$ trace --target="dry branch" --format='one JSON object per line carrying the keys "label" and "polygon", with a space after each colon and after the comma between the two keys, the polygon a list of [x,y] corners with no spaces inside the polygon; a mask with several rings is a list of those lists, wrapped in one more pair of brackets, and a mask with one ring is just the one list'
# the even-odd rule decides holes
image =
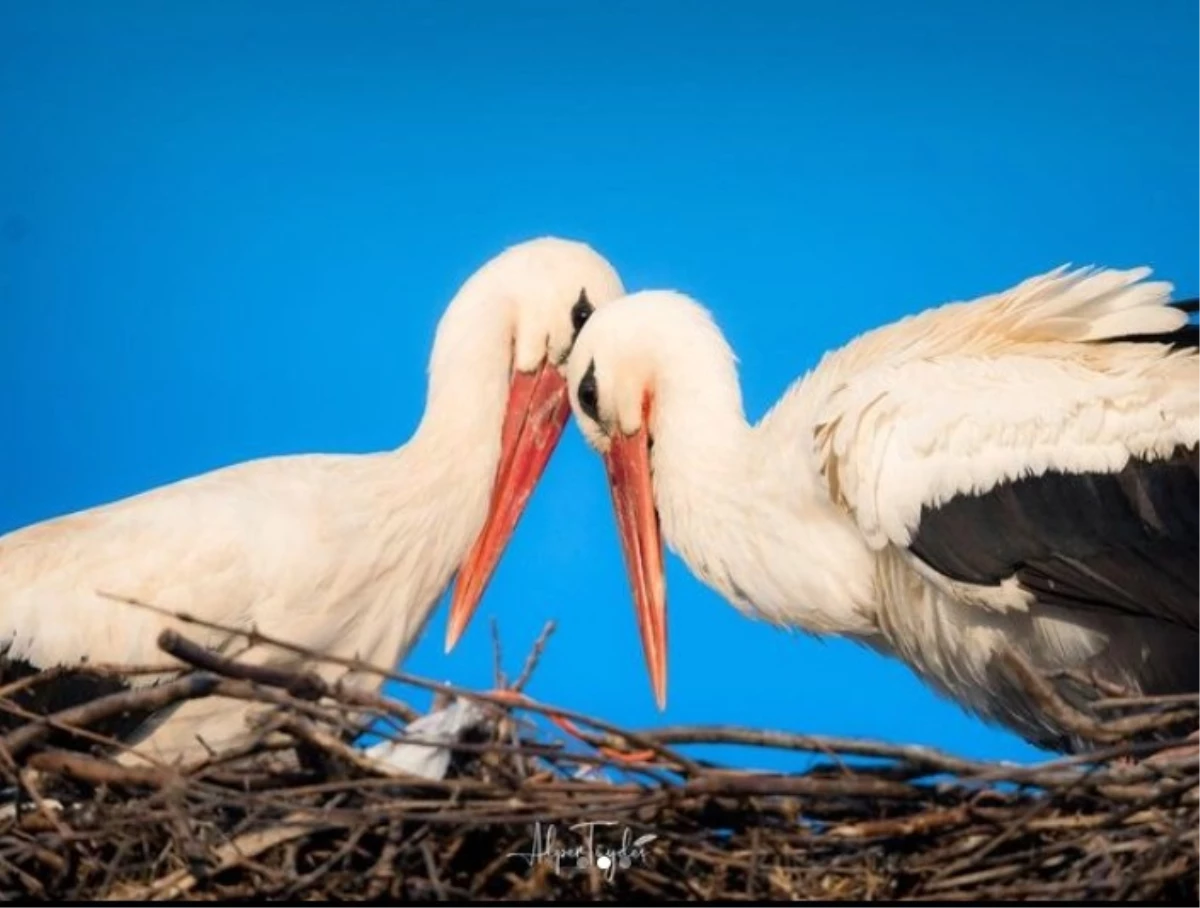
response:
{"label": "dry branch", "polygon": [[[247,664],[202,649],[176,632],[166,633],[162,647],[195,671],[177,680],[108,697],[21,726],[0,740],[29,797],[0,822],[0,899],[372,899],[740,900],[751,899],[1196,900],[1200,855],[1196,746],[1181,760],[1179,738],[1137,736],[1197,721],[1195,699],[1109,697],[1122,714],[1104,722],[1074,714],[1080,733],[1104,744],[1093,753],[1029,766],[964,759],[929,748],[733,727],[693,727],[632,731],[510,694],[465,691],[396,673],[376,672],[438,693],[440,706],[461,695],[491,704],[488,726],[457,744],[445,779],[393,777],[335,733],[365,710],[404,724],[413,712],[385,696],[324,680],[312,669],[321,656],[290,649],[296,669]],[[272,706],[266,723],[275,743],[261,741],[184,768],[118,766],[104,756],[42,749],[49,730],[97,721],[113,712],[216,694]],[[677,749],[703,744],[749,745],[797,755],[795,772],[755,772],[698,761]],[[513,710],[574,721],[591,751],[511,718]],[[527,682],[550,633],[545,631],[516,678],[514,690]],[[644,747],[649,761],[632,765],[610,748]],[[272,646],[271,639],[250,631],[250,644]]]}

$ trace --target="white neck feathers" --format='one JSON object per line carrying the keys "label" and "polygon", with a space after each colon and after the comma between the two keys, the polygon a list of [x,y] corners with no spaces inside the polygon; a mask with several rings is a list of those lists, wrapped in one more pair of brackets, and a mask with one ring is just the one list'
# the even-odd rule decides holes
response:
{"label": "white neck feathers", "polygon": [[787,434],[750,427],[744,417],[734,355],[715,327],[656,347],[655,394],[651,424],[656,502],[665,539],[696,575],[745,613],[814,633],[834,633],[865,637],[875,632],[870,606],[873,591],[872,560],[850,523],[822,494],[811,456],[812,425],[789,424]]}
{"label": "white neck feathers", "polygon": [[360,525],[356,558],[368,560],[373,575],[390,578],[370,607],[381,619],[361,624],[385,629],[383,636],[367,644],[378,648],[378,660],[387,661],[403,655],[417,639],[484,523],[499,458],[501,431],[509,384],[513,306],[510,301],[491,298],[469,283],[450,305],[440,324],[430,361],[427,401],[423,419],[409,442],[396,450],[365,459],[361,491],[346,489],[346,508],[357,502]]}

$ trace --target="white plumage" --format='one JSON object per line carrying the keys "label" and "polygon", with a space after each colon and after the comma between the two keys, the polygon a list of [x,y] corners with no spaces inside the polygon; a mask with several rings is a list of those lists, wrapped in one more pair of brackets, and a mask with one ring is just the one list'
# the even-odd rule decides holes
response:
{"label": "white plumage", "polygon": [[[580,335],[568,366],[573,408],[585,436],[606,459],[650,672],[660,703],[665,695],[666,635],[659,532],[697,575],[748,614],[818,634],[841,634],[905,661],[926,681],[972,710],[1046,746],[1069,750],[1078,744],[1001,672],[995,656],[1009,646],[1044,673],[1078,669],[1137,693],[1197,691],[1197,444],[1200,434],[1196,333],[1186,314],[1195,304],[1170,304],[1170,284],[1145,281],[1148,270],[1058,270],[993,296],[939,307],[864,335],[827,356],[754,427],[745,422],[733,355],[705,309],[679,293],[645,292],[622,299],[595,317]],[[1095,690],[1059,679],[1059,693],[1084,706]]]}
{"label": "white plumage", "polygon": [[[229,626],[258,629],[313,650],[392,667],[410,648],[467,555],[474,590],[456,598],[455,611],[464,624],[565,423],[568,411],[561,368],[577,330],[592,310],[623,293],[619,277],[605,260],[584,244],[548,238],[514,246],[489,262],[464,284],[439,323],[432,353],[426,412],[412,439],[398,450],[368,455],[312,455],[273,457],[235,465],[97,508],[47,521],[0,537],[0,637],[6,674],[82,663],[163,664],[155,640],[174,620],[102,596],[126,596]],[[213,698],[185,703],[156,725],[138,749],[171,761],[230,744],[246,731],[247,706]],[[207,645],[221,645],[221,635],[188,626],[182,632]],[[295,660],[285,653],[264,649],[246,658],[279,664]],[[377,685],[378,676],[349,680]]]}
{"label": "white plumage", "polygon": [[1119,469],[1129,457],[1168,456],[1179,444],[1194,444],[1200,430],[1194,357],[1164,357],[1142,345],[1091,346],[1087,343],[1125,335],[1170,333],[1186,323],[1186,313],[1161,304],[1170,298],[1171,286],[1161,282],[1138,283],[1150,270],[1071,272],[1061,269],[1025,282],[1010,291],[966,304],[951,304],[869,334],[828,357],[816,374],[829,373],[841,386],[829,390],[817,417],[818,454],[834,500],[851,512],[871,547],[907,544],[923,507],[940,505],[961,492],[985,492],[997,483],[1047,471],[1107,472]]}

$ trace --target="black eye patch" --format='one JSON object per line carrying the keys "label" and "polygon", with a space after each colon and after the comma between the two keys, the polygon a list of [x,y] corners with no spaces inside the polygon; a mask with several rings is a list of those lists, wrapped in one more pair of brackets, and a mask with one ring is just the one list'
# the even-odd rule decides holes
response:
{"label": "black eye patch", "polygon": [[598,393],[595,376],[594,360],[592,360],[578,386],[577,391],[577,398],[580,408],[589,418],[598,423],[600,419],[598,409]]}
{"label": "black eye patch", "polygon": [[582,289],[578,300],[574,305],[571,311],[571,318],[574,336],[578,334],[594,310],[594,308],[588,299],[586,293],[586,289]]}

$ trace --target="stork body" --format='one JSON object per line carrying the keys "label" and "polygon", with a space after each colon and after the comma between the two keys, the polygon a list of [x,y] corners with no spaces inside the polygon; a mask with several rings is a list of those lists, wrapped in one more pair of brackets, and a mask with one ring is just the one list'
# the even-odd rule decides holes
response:
{"label": "stork body", "polygon": [[[582,244],[547,238],[513,247],[484,266],[458,292],[439,324],[431,359],[426,413],[411,440],[397,450],[365,455],[299,455],[267,458],[231,466],[100,507],[37,524],[0,537],[0,641],[7,675],[58,666],[78,668],[41,699],[58,706],[108,685],[88,676],[85,663],[164,664],[156,638],[174,619],[109,598],[127,597],[236,628],[257,629],[311,650],[391,667],[409,651],[464,559],[475,586],[482,587],[560,435],[569,410],[560,365],[590,309],[621,294],[620,280],[606,261]],[[174,761],[231,745],[247,732],[248,707],[240,702],[212,698],[188,702],[129,733],[148,756]],[[247,660],[288,665],[298,657],[266,648],[246,654]],[[226,644],[225,635],[188,626],[182,631],[210,647]],[[378,685],[379,675],[346,678],[350,683]],[[330,678],[341,671],[323,664],[317,669]]]}
{"label": "stork body", "polygon": [[905,662],[924,680],[974,713],[1049,749],[1073,750],[1083,746],[1002,669],[998,654],[1009,647],[1082,709],[1106,684],[1144,695],[1197,691],[1197,446],[1200,435],[1196,331],[1186,315],[1196,304],[1169,304],[1170,285],[1143,281],[1146,271],[1059,271],[987,298],[939,307],[867,334],[827,356],[754,427],[744,419],[733,354],[703,308],[677,293],[637,293],[600,313],[580,336],[569,363],[572,404],[587,439],[605,458],[634,589],[644,646],[660,704],[665,694],[666,633],[659,532],[697,575],[745,613],[788,627],[847,637]]}

